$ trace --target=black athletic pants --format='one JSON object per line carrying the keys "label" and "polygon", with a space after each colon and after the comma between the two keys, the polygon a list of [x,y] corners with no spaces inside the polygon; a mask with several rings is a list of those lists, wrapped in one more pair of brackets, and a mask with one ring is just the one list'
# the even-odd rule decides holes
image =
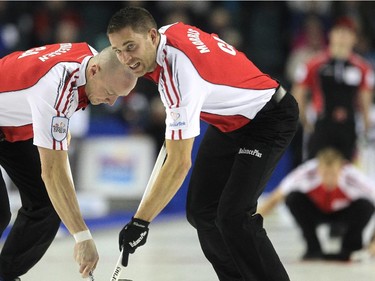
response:
{"label": "black athletic pants", "polygon": [[[6,141],[0,141],[0,164],[6,171],[19,190],[22,204],[10,233],[5,242],[0,255],[0,277],[7,281],[24,274],[36,264],[42,257],[52,242],[56,234],[60,224],[60,220],[55,211],[50,201],[41,177],[41,167],[39,155],[37,147],[33,145],[32,140],[11,143]],[[7,226],[10,220],[9,200],[4,182],[1,177],[0,186],[0,236]]]}
{"label": "black athletic pants", "polygon": [[316,123],[314,127],[314,131],[311,136],[308,142],[308,158],[310,159],[315,157],[319,151],[325,148],[329,147],[334,148],[341,152],[347,160],[352,161],[355,153],[356,147],[356,140],[357,138],[355,128],[355,123],[353,119],[344,123],[338,123],[331,120],[320,119]]}
{"label": "black athletic pants", "polygon": [[307,252],[314,253],[321,252],[322,249],[317,236],[316,231],[317,226],[324,223],[341,223],[346,226],[346,230],[343,236],[341,248],[341,253],[350,253],[362,248],[362,237],[363,231],[372,216],[374,210],[374,206],[370,201],[363,199],[359,199],[353,202],[347,207],[341,210],[331,213],[324,213],[316,206],[306,194],[299,192],[291,192],[286,198],[286,203],[297,223],[300,227],[307,246]]}
{"label": "black athletic pants", "polygon": [[263,218],[256,213],[257,201],[280,158],[292,139],[297,127],[298,107],[293,97],[288,93],[279,103],[271,100],[248,125],[232,133],[222,133],[213,126],[209,126],[201,143],[194,167],[189,187],[187,202],[187,217],[190,223],[196,228],[202,249],[206,257],[211,263],[221,281],[284,281],[290,280],[263,226]]}

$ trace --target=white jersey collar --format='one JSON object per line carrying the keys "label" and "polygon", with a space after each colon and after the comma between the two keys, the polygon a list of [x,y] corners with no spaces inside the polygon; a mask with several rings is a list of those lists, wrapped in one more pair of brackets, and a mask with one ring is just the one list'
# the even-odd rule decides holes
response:
{"label": "white jersey collar", "polygon": [[163,63],[165,57],[165,53],[163,51],[165,47],[167,39],[165,35],[161,33],[159,33],[160,35],[160,41],[157,49],[156,60],[157,64],[161,66]]}
{"label": "white jersey collar", "polygon": [[94,56],[88,56],[84,58],[80,66],[79,71],[79,76],[77,80],[77,87],[78,87],[82,86],[86,84],[86,70],[89,60]]}
{"label": "white jersey collar", "polygon": [[161,66],[162,65],[165,58],[165,53],[162,51],[166,48],[165,47],[167,40],[167,36],[164,34],[168,28],[178,23],[173,23],[173,24],[162,26],[158,31],[160,35],[160,41],[157,50],[157,55],[156,60],[157,64]]}

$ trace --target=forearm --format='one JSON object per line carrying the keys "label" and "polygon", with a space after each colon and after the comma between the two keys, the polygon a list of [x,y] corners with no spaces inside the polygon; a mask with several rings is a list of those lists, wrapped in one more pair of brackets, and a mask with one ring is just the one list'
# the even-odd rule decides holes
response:
{"label": "forearm", "polygon": [[372,92],[368,91],[362,91],[360,95],[361,103],[361,108],[363,120],[364,128],[364,133],[367,134],[371,125],[370,118],[370,111],[373,97]]}
{"label": "forearm", "polygon": [[78,202],[74,188],[72,183],[64,175],[60,175],[60,178],[47,179],[45,182],[50,199],[57,213],[64,224],[72,235],[76,233],[88,229],[83,219],[80,211]]}
{"label": "forearm", "polygon": [[152,221],[164,208],[171,200],[174,196],[181,186],[187,174],[190,167],[182,168],[181,166],[177,167],[174,165],[167,158],[167,160],[161,169],[159,174],[154,184],[148,193],[140,203],[140,205],[134,217],[147,221]]}
{"label": "forearm", "polygon": [[299,110],[299,118],[301,123],[304,127],[308,125],[308,123],[306,115],[306,106],[307,102],[306,100],[307,90],[304,86],[298,85],[294,85],[292,89],[292,93],[296,100],[298,104]]}
{"label": "forearm", "polygon": [[274,201],[266,201],[259,205],[259,206],[257,210],[257,213],[262,214],[260,215],[265,216],[269,214],[274,208],[276,204]]}
{"label": "forearm", "polygon": [[194,141],[194,137],[190,139],[180,140],[166,140],[166,144],[167,158],[158,175],[153,185],[150,189],[144,196],[134,217],[150,222],[159,214],[173,197],[181,186],[191,166],[191,153]]}
{"label": "forearm", "polygon": [[275,189],[273,192],[266,197],[264,201],[258,208],[257,212],[263,216],[267,215],[284,199],[284,195],[282,193],[279,189]]}
{"label": "forearm", "polygon": [[39,148],[40,156],[41,154],[42,172],[42,177],[44,182],[50,199],[57,213],[62,221],[68,229],[71,234],[73,234],[88,229],[82,217],[75,191],[73,181],[72,181],[70,168],[68,164],[68,159],[67,152],[61,151],[55,151]]}
{"label": "forearm", "polygon": [[95,268],[99,259],[95,244],[89,231],[85,231],[87,227],[82,217],[77,199],[71,174],[67,151],[57,151],[40,147],[38,147],[42,169],[42,178],[51,201],[57,213],[71,234],[74,235],[76,242],[74,249],[74,257],[76,261],[80,266],[79,271],[82,275],[85,279]]}

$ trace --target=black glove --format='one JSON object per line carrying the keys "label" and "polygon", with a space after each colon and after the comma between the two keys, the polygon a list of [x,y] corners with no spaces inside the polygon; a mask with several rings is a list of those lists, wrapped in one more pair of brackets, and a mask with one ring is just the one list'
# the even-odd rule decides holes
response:
{"label": "black glove", "polygon": [[136,248],[145,244],[147,239],[149,228],[148,229],[149,222],[139,219],[133,217],[131,221],[120,231],[119,236],[119,245],[120,251],[123,250],[122,259],[122,265],[127,267],[129,254],[135,252]]}

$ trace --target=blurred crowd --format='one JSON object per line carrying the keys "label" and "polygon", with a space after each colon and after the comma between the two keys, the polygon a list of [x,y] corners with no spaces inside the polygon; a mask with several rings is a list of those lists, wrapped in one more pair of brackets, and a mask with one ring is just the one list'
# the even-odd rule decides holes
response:
{"label": "blurred crowd", "polygon": [[[218,34],[223,39],[245,53],[264,72],[268,73],[288,86],[293,83],[294,71],[299,63],[306,60],[325,47],[327,43],[327,31],[335,18],[341,15],[348,15],[354,18],[359,28],[359,39],[355,50],[375,66],[375,50],[374,46],[375,24],[375,3],[371,1],[251,1],[50,1],[0,1],[0,58],[15,50],[23,50],[46,44],[60,42],[87,42],[99,51],[109,44],[106,35],[106,26],[112,14],[120,8],[130,5],[142,6],[153,12],[159,26],[179,21],[195,25],[206,31]],[[164,109],[159,101],[156,85],[143,79],[131,95],[119,102],[113,107],[103,105],[90,109],[88,134],[125,134],[148,133],[160,143],[164,137]]]}
{"label": "blurred crowd", "polygon": [[[370,66],[375,70],[375,1],[369,1],[0,1],[0,58],[14,51],[55,43],[72,42],[86,42],[99,51],[109,45],[106,29],[111,16],[124,6],[142,6],[149,10],[155,18],[159,27],[179,21],[196,26],[210,33],[216,33],[225,41],[244,53],[264,72],[278,80],[296,96],[293,85],[300,83],[303,87],[312,86],[305,82],[297,81],[297,69],[316,55],[329,47],[330,31],[336,19],[345,16],[354,20],[357,41],[353,52],[363,57]],[[76,166],[81,141],[88,136],[99,135],[123,135],[146,134],[155,139],[157,152],[164,141],[165,121],[164,107],[160,100],[156,84],[140,77],[140,81],[130,95],[118,100],[114,106],[102,105],[92,107],[82,112],[77,126],[70,126],[73,135],[70,152],[72,165]],[[342,216],[347,224],[342,251],[333,258],[339,260],[349,260],[352,252],[362,247],[362,232],[374,212],[374,206],[366,201],[366,205],[359,211],[362,221],[355,219],[354,212],[331,207],[328,213],[312,205],[310,212],[306,212],[306,206],[297,212],[297,221],[301,227],[307,242],[307,249],[304,259],[320,259],[323,255],[314,230],[322,221],[331,223],[332,230],[338,217]],[[352,186],[341,179],[342,161],[340,157],[333,159],[338,163],[336,174],[329,169],[323,169],[324,174],[335,175],[333,182],[327,185],[322,178],[317,186],[310,186],[308,191],[318,190],[320,198],[313,198],[325,205],[334,206],[337,198],[342,203],[343,196],[340,188],[347,189]],[[293,154],[292,164],[294,169],[303,162],[304,132],[306,128],[301,127],[291,146]],[[364,203],[361,196],[347,196],[346,203]],[[279,192],[274,200],[271,205],[287,197],[286,193]],[[334,92],[340,92],[337,87],[344,83],[334,75],[329,76],[335,76]],[[355,177],[362,178],[361,174],[350,174],[348,182],[352,183]],[[375,256],[375,232],[370,244]],[[347,129],[344,138],[338,138],[336,134],[332,139],[347,139]],[[358,239],[351,239],[353,230]],[[366,87],[360,85],[356,85],[359,90]],[[314,169],[321,169],[317,163]],[[343,58],[333,59],[343,62]],[[373,87],[368,86],[369,91],[373,91]],[[356,188],[361,185],[351,184]],[[303,165],[298,171],[305,169]],[[333,67],[334,74],[337,67]],[[326,184],[329,188],[323,188]],[[337,105],[335,100],[332,104]]]}

